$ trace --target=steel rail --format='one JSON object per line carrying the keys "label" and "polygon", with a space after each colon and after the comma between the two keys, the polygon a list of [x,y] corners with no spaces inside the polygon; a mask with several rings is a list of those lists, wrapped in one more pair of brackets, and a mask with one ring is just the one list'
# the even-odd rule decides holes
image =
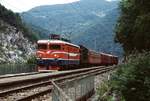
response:
{"label": "steel rail", "polygon": [[[103,72],[98,73],[99,71],[103,71],[106,72],[111,69],[113,68],[111,67],[102,67],[100,68],[96,68],[90,69],[83,71],[85,70],[73,72],[72,71],[72,75],[70,72],[68,75],[64,74],[65,75],[60,74],[63,75],[59,77],[61,78],[52,79],[58,82],[60,82],[64,81],[68,79],[76,78],[84,75],[88,75],[93,74],[93,75],[100,74]],[[5,90],[7,91],[0,92],[0,96],[3,96],[13,92],[17,92],[17,91],[29,89],[35,87],[39,87],[43,85],[47,85],[45,84],[51,85],[51,80],[47,80],[49,81],[45,81],[43,82],[37,83],[30,85],[25,86],[18,88],[10,90]],[[31,96],[26,96],[15,101],[26,101],[27,99],[31,99],[32,97],[32,99],[36,97],[37,96],[45,94],[43,93],[47,93],[51,92],[51,88],[48,89],[44,91],[40,92],[39,92],[35,94],[29,95]]]}
{"label": "steel rail", "polygon": [[[0,96],[3,96],[13,92],[16,92],[20,90],[24,90],[29,89],[34,87],[41,86],[45,84],[50,84],[51,82],[51,80],[46,81],[42,82],[29,85],[20,87],[18,88],[19,87],[11,89],[2,91],[1,93],[0,91]],[[67,79],[69,79],[83,75],[91,73],[96,71],[100,69],[100,70],[103,69],[107,69],[105,68],[97,68],[99,69],[95,68],[97,69],[93,71],[89,71],[84,73],[76,74],[72,74],[72,76],[69,75],[69,77],[66,76],[58,78],[59,79],[54,79],[60,82],[61,81]],[[89,72],[90,73],[88,73],[88,72]]]}
{"label": "steel rail", "polygon": [[[32,78],[28,79],[29,78],[25,79],[24,78],[21,80],[15,81],[4,83],[0,83],[0,87],[7,88],[13,85],[22,84],[20,83],[24,84],[25,82],[29,83],[30,81],[32,84],[33,80],[36,81],[40,81],[41,79],[41,81],[45,80],[46,81],[50,79],[51,77],[51,79],[54,78],[58,78],[59,77],[68,75],[77,73],[82,72],[84,72],[92,70],[98,68],[100,68],[100,67],[92,67],[92,68],[77,69],[77,70],[68,71],[61,73],[51,74],[44,76]],[[101,68],[105,68],[104,67],[104,66],[101,66]]]}
{"label": "steel rail", "polygon": [[51,80],[43,82],[40,83],[37,83],[25,86],[19,87],[18,89],[18,87],[13,89],[5,90],[1,92],[0,91],[0,96],[8,95],[9,93],[16,92],[22,90],[30,89],[30,88],[42,86],[47,84],[51,84]]}
{"label": "steel rail", "polygon": [[[92,76],[99,74],[101,74],[108,71],[112,70],[112,68],[104,68],[106,69],[102,68],[104,69],[98,69],[88,72],[83,73],[70,76],[66,77],[63,77],[58,79],[54,79],[52,82],[56,81],[55,82],[57,81],[58,83],[58,80],[60,85],[66,84],[65,83],[65,80],[68,80],[68,78],[70,82],[70,79],[75,80],[77,79],[75,78],[79,79],[80,77],[80,79],[85,77],[86,76],[90,76],[94,75]],[[34,95],[31,95],[21,98],[18,100],[15,101],[25,101],[30,100],[38,96],[48,94],[46,93],[51,93],[51,89],[53,88],[49,89],[47,92],[47,90],[33,94]],[[64,81],[64,82],[60,82],[60,81]],[[76,79],[73,79],[74,78]]]}
{"label": "steel rail", "polygon": [[14,77],[18,77],[23,76],[32,75],[41,74],[43,72],[33,72],[29,73],[25,73],[13,74],[1,75],[0,78],[1,79]]}
{"label": "steel rail", "polygon": [[41,96],[47,94],[47,93],[51,93],[52,89],[52,88],[52,87],[45,90],[35,93],[29,96],[26,96],[22,98],[17,99],[16,101],[29,101],[37,97],[37,96]]}

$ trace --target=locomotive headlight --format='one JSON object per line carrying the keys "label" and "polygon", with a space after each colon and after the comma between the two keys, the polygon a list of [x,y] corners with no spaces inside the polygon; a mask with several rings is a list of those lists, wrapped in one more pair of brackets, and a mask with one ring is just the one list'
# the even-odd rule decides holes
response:
{"label": "locomotive headlight", "polygon": [[42,58],[42,54],[40,54],[39,53],[38,58]]}
{"label": "locomotive headlight", "polygon": [[59,58],[59,55],[55,54],[54,55],[55,58]]}
{"label": "locomotive headlight", "polygon": [[37,58],[42,58],[42,54],[37,54]]}

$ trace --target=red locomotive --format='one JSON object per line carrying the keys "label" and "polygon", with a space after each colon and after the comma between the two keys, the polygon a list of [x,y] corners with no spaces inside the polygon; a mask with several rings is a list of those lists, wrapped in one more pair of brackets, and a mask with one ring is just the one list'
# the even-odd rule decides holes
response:
{"label": "red locomotive", "polygon": [[83,46],[79,46],[71,43],[70,42],[66,42],[58,39],[55,39],[51,40],[40,40],[37,42],[38,46],[37,53],[36,51],[37,56],[37,60],[38,70],[60,70],[69,69],[73,69],[78,67],[79,68],[87,66],[104,65],[113,65],[118,63],[118,58],[119,57],[108,54],[95,52],[90,50]]}

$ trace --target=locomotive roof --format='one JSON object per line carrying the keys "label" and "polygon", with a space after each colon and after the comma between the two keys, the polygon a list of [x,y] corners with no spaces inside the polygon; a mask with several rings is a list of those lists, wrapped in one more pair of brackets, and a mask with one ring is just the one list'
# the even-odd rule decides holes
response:
{"label": "locomotive roof", "polygon": [[97,52],[93,50],[88,50],[91,52],[95,52],[93,53],[105,55],[113,57],[117,57],[117,56],[110,54],[101,52]]}
{"label": "locomotive roof", "polygon": [[58,44],[63,43],[61,44],[66,44],[80,48],[79,46],[71,43],[60,40],[38,40],[37,44],[38,42],[38,44],[41,43],[54,43]]}

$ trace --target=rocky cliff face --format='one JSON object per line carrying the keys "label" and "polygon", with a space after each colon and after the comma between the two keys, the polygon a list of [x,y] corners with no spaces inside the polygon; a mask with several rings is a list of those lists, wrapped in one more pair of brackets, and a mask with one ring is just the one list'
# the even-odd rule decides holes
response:
{"label": "rocky cliff face", "polygon": [[35,52],[35,44],[34,44],[28,40],[28,39],[24,37],[22,32],[17,30],[15,27],[11,26],[3,21],[1,19],[0,22],[0,63],[7,63],[26,62],[29,57],[35,53],[34,50]]}

